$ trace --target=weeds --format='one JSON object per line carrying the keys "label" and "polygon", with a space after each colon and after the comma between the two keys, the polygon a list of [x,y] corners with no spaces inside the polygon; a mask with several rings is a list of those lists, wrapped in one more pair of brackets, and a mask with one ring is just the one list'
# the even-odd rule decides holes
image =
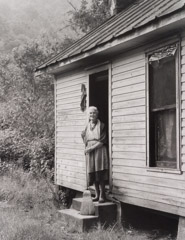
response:
{"label": "weeds", "polygon": [[33,178],[32,174],[21,171],[23,170],[17,169],[11,169],[8,174],[1,176],[0,197],[1,201],[7,201],[12,204],[16,205],[18,207],[23,208],[28,210],[33,208],[40,209],[44,209],[53,208],[53,197],[52,193],[48,187],[47,183],[44,179],[40,179],[38,180]]}
{"label": "weeds", "polygon": [[[0,180],[1,182],[0,189],[0,240],[74,240],[158,240],[172,240],[173,238],[169,234],[163,235],[156,231],[145,232],[137,231],[131,228],[126,230],[116,225],[106,229],[100,226],[88,233],[78,233],[74,228],[74,226],[68,226],[59,215],[56,207],[53,201],[53,194],[46,181],[42,178],[36,179],[30,174],[26,173],[19,169],[11,168],[10,171],[3,175],[0,175]],[[1,205],[2,200],[6,203]]]}

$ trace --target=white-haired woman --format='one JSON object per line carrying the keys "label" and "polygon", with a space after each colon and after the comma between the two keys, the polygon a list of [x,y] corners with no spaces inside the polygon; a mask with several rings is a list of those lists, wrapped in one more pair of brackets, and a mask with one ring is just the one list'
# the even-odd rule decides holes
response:
{"label": "white-haired woman", "polygon": [[89,121],[85,129],[82,133],[82,137],[85,144],[85,149],[87,168],[88,180],[88,184],[89,186],[93,184],[94,182],[95,188],[95,196],[94,201],[99,201],[101,203],[105,202],[105,181],[108,180],[108,168],[109,164],[108,163],[107,142],[107,138],[105,125],[98,119],[98,110],[96,107],[92,106],[88,108],[89,120]]}

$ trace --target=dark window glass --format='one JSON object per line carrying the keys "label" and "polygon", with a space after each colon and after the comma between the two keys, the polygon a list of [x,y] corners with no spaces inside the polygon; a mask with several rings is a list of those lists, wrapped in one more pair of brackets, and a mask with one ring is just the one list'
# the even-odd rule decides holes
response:
{"label": "dark window glass", "polygon": [[171,105],[176,103],[176,84],[175,80],[176,76],[175,71],[175,58],[173,57],[167,57],[169,58],[165,58],[162,60],[153,62],[150,66],[150,92],[151,98],[150,107],[153,109],[164,107],[168,105]]}
{"label": "dark window glass", "polygon": [[150,166],[157,167],[172,168],[176,168],[176,76],[175,61],[175,57],[167,57],[159,61],[155,61],[150,64],[149,69],[149,107],[150,111],[149,115],[150,143]]}

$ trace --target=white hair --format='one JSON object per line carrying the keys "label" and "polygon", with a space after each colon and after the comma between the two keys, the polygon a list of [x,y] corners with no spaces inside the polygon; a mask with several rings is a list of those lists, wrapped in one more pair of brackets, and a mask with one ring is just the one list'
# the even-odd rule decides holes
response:
{"label": "white hair", "polygon": [[91,105],[88,109],[88,113],[92,110],[94,110],[98,115],[99,112],[97,108],[98,107],[92,106]]}

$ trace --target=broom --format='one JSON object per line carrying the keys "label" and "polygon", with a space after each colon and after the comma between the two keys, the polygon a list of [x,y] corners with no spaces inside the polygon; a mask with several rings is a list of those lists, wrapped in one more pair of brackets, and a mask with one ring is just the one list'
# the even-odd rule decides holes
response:
{"label": "broom", "polygon": [[[86,166],[86,189],[83,193],[83,195],[81,207],[80,212],[81,215],[94,215],[95,213],[95,209],[92,199],[90,190],[88,190],[88,180],[87,165]],[[88,154],[87,152],[86,154]]]}

